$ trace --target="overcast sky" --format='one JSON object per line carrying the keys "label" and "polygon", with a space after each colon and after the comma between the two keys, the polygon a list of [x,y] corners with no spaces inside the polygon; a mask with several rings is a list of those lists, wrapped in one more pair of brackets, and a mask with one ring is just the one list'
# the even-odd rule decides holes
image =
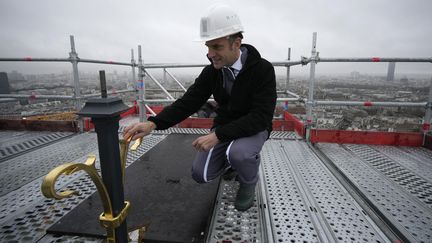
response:
{"label": "overcast sky", "polygon": [[[13,0],[0,0],[0,57],[67,57],[70,50],[69,35],[74,35],[77,52],[81,58],[121,61],[130,62],[130,48],[137,49],[137,45],[142,45],[144,63],[206,63],[206,47],[201,43],[192,41],[199,35],[199,22],[201,14],[216,1],[204,0],[140,0],[134,1],[92,0],[39,0],[35,1]],[[306,1],[276,0],[240,0],[238,1],[218,1],[230,4],[238,13],[245,29],[244,42],[252,44],[260,51],[262,56],[270,61],[281,61],[286,59],[288,46],[292,48],[292,60],[299,60],[301,56],[310,56],[312,32],[318,32],[317,48],[321,57],[432,57],[432,0],[310,0]],[[326,73],[348,73],[354,70],[365,72],[386,73],[387,64],[339,64],[335,65],[322,63],[317,66],[317,72]],[[8,63],[2,62],[0,66],[0,71],[18,70],[25,73],[40,72],[59,72],[63,70],[71,70],[70,65]],[[432,74],[432,64],[397,64],[396,68],[397,72]],[[94,65],[80,64],[80,70],[86,70]],[[306,67],[296,69],[307,70]]]}

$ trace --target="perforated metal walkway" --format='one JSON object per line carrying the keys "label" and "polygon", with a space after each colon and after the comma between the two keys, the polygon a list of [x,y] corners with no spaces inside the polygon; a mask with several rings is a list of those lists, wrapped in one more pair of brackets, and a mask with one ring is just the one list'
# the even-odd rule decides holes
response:
{"label": "perforated metal walkway", "polygon": [[[222,181],[219,190],[208,235],[208,242],[387,242],[391,240],[386,230],[392,227],[412,242],[432,242],[432,151],[421,148],[358,145],[318,144],[313,148],[290,132],[274,132],[263,148],[260,176],[255,204],[249,211],[241,213],[236,211],[233,206],[238,181]],[[43,176],[56,166],[68,162],[84,162],[88,154],[98,154],[95,133],[85,133],[77,135],[65,134],[58,139],[32,149],[22,150],[0,162],[0,242],[101,242],[101,239],[46,234],[45,230],[95,191],[95,187],[87,176],[82,174],[61,178],[56,188],[78,189],[82,195],[58,201],[44,198],[40,192],[40,186]],[[171,133],[205,134],[209,130],[203,129],[187,129],[175,128],[163,132],[155,133],[145,138],[143,144],[136,153],[129,153],[128,164],[132,163]],[[22,144],[41,136],[40,133],[26,134],[18,139],[6,139],[14,132],[2,131],[0,134],[1,148]],[[360,191],[391,225],[384,229],[382,222],[378,221],[364,201],[353,195],[353,186]],[[350,180],[351,188],[341,178],[341,174]],[[45,132],[43,136],[54,136]]]}

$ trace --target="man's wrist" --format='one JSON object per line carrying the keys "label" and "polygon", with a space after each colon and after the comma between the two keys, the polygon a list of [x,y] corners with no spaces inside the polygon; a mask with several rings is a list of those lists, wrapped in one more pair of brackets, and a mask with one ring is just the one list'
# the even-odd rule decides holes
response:
{"label": "man's wrist", "polygon": [[146,121],[147,125],[148,123],[150,127],[153,131],[154,130],[158,127],[157,126],[154,122],[150,121]]}

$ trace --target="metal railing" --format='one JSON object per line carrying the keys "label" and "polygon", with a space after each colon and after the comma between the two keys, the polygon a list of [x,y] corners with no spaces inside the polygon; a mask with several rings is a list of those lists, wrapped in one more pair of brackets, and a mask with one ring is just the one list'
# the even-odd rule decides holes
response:
{"label": "metal railing", "polygon": [[[114,93],[138,92],[136,98],[140,113],[140,121],[146,120],[146,110],[148,110],[153,114],[154,112],[144,103],[172,103],[175,99],[170,93],[147,69],[163,69],[164,75],[167,75],[176,82],[182,91],[186,91],[186,89],[176,77],[168,71],[168,68],[190,68],[203,67],[209,64],[179,64],[175,63],[167,64],[143,64],[140,44],[138,47],[138,62],[135,61],[133,48],[131,51],[131,63],[124,62],[100,60],[79,58],[75,46],[74,36],[70,35],[70,39],[71,51],[68,58],[35,58],[31,57],[17,58],[0,58],[0,62],[69,62],[72,64],[74,88],[74,95],[42,95],[34,94],[30,95],[16,94],[0,94],[0,98],[21,98],[44,99],[71,100],[75,100],[75,109],[80,110],[82,106],[82,100],[100,96],[98,93],[86,95],[82,95],[80,91],[80,81],[78,67],[78,63],[89,63],[111,65],[130,66],[132,70],[132,80],[136,81],[136,90],[119,90]],[[145,88],[144,79],[146,76],[158,86],[167,97],[167,99],[157,99],[145,100]],[[289,48],[288,61],[273,62],[273,66],[286,67],[287,71],[286,87],[288,87],[289,77],[289,67],[295,65],[306,65],[309,60],[303,59],[300,61],[289,61],[290,57],[290,50]],[[284,92],[296,98],[282,98],[278,101],[296,101],[300,99],[299,96],[287,90]],[[80,119],[80,131],[83,131],[83,123]],[[138,80],[136,77],[136,68],[138,68]],[[108,94],[113,94],[113,91]]]}
{"label": "metal railing", "polygon": [[[320,62],[409,62],[432,63],[432,58],[394,58],[378,57],[356,58],[320,58],[316,48],[317,35],[314,31],[312,41],[312,49],[310,58],[302,57],[297,61],[291,61],[291,48],[288,49],[288,57],[286,61],[272,62],[273,66],[278,67],[285,67],[287,70],[285,86],[285,94],[292,96],[291,98],[278,98],[278,101],[302,101],[306,103],[306,119],[305,123],[306,131],[306,139],[309,141],[311,129],[314,123],[313,118],[313,107],[318,106],[353,106],[422,107],[426,109],[424,119],[423,130],[424,134],[430,130],[430,121],[432,117],[432,79],[431,82],[428,101],[415,103],[411,102],[374,102],[366,101],[362,102],[358,101],[330,101],[314,100],[315,72],[316,64]],[[182,91],[187,90],[168,70],[168,68],[192,68],[203,67],[209,64],[179,64],[175,63],[167,64],[143,64],[140,44],[138,47],[138,63],[135,62],[133,48],[131,51],[131,63],[123,62],[86,59],[79,58],[75,48],[74,36],[70,36],[71,51],[68,58],[34,58],[30,57],[18,58],[0,58],[0,62],[71,62],[73,71],[74,91],[74,96],[56,95],[34,95],[0,94],[0,98],[26,98],[31,97],[35,99],[46,99],[75,100],[75,106],[78,111],[82,105],[81,101],[90,98],[100,96],[100,94],[81,95],[79,78],[78,65],[79,62],[111,65],[130,66],[132,70],[132,80],[136,81],[136,90],[124,90],[116,91],[116,93],[137,92],[136,98],[140,113],[140,121],[146,120],[146,110],[153,114],[154,113],[147,104],[156,103],[170,103],[175,100],[168,90],[147,70],[152,69],[163,69],[164,79],[168,76],[175,81]],[[306,65],[310,63],[308,98],[304,99],[298,95],[288,90],[290,75],[290,67],[297,65]],[[166,99],[145,99],[145,87],[144,80],[146,76],[156,84],[167,97]],[[135,68],[138,68],[138,80],[136,77],[136,72]],[[81,132],[83,126],[81,122]]]}
{"label": "metal railing", "polygon": [[411,102],[373,102],[367,101],[363,102],[343,101],[315,101],[313,96],[314,92],[315,76],[315,65],[319,62],[409,62],[432,63],[432,58],[388,58],[384,57],[356,58],[320,58],[318,52],[316,51],[317,33],[313,32],[311,57],[309,60],[310,64],[310,71],[308,95],[308,99],[306,102],[306,140],[310,142],[311,130],[314,122],[312,114],[314,106],[378,106],[417,107],[421,107],[426,108],[423,125],[423,133],[426,134],[430,129],[430,125],[432,114],[432,77],[430,83],[428,102],[413,103]]}

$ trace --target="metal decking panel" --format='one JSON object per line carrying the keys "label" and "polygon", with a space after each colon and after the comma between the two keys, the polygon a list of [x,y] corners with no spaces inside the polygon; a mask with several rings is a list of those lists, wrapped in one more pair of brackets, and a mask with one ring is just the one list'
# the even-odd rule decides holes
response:
{"label": "metal decking panel", "polygon": [[362,242],[366,241],[387,242],[387,238],[375,224],[364,212],[361,207],[349,194],[313,152],[304,141],[268,141],[263,150],[263,168],[266,180],[269,213],[275,242],[338,242]]}
{"label": "metal decking panel", "polygon": [[391,180],[402,187],[414,197],[425,203],[428,207],[432,209],[432,156],[429,161],[420,159],[416,156],[410,156],[410,154],[396,147],[388,146],[342,145],[365,161],[366,161],[376,169],[387,176]]}
{"label": "metal decking panel", "polygon": [[[221,242],[226,239],[235,242],[267,242],[270,238],[277,242],[297,241],[306,242],[364,242],[368,241],[387,242],[388,240],[361,208],[307,145],[292,132],[273,132],[263,148],[261,186],[257,188],[257,197],[254,205],[248,212],[239,213],[233,207],[238,181],[222,181],[209,238],[209,242]],[[25,151],[13,158],[0,163],[0,183],[8,182],[8,188],[1,184],[0,193],[0,241],[9,242],[35,241],[46,242],[101,242],[97,239],[68,236],[45,235],[45,230],[95,191],[95,187],[88,177],[82,174],[78,174],[60,179],[57,188],[76,189],[81,192],[80,196],[57,201],[43,198],[40,192],[40,184],[43,176],[52,168],[62,163],[74,161],[83,162],[89,153],[97,153],[96,144],[96,137],[93,132],[70,137],[34,150]],[[356,185],[360,185],[380,209],[408,232],[419,242],[431,242],[431,216],[428,201],[430,197],[429,190],[432,152],[421,148],[416,148],[356,145],[337,145],[319,144],[318,146]],[[192,134],[207,134],[209,129],[181,128],[172,128],[165,131],[159,131],[146,138],[137,153],[129,153],[127,164],[134,162],[146,151],[165,138],[165,134],[175,133]],[[31,139],[33,135],[24,134],[19,138],[12,141],[19,142]],[[387,176],[384,184],[379,180],[383,175]],[[36,166],[47,167],[45,172]],[[89,143],[94,143],[94,147],[89,148]],[[7,179],[22,177],[22,180]],[[412,174],[424,181],[417,180]],[[8,140],[3,137],[0,141]]]}
{"label": "metal decking panel", "polygon": [[21,154],[25,152],[51,143],[63,138],[73,135],[73,133],[69,132],[42,132],[20,131],[21,132],[13,131],[0,131],[0,162],[4,161],[13,156]]}
{"label": "metal decking panel", "polygon": [[96,135],[92,133],[85,133],[78,136],[74,136],[36,150],[24,154],[6,161],[0,163],[0,196],[1,196],[26,184],[31,181],[48,173],[53,168],[63,163],[70,162],[74,159],[84,156],[95,150],[97,146],[96,141]]}
{"label": "metal decking panel", "polygon": [[[416,242],[431,242],[432,238],[432,213],[430,208],[423,202],[419,200],[408,190],[398,183],[399,177],[402,177],[400,181],[404,180],[405,168],[385,155],[377,152],[372,146],[364,145],[348,145],[328,144],[318,144],[318,147],[368,198],[401,232],[405,232],[410,239],[415,239]],[[413,172],[407,170],[408,174]]]}
{"label": "metal decking panel", "polygon": [[[88,197],[94,193],[96,189],[93,183],[88,176],[82,173],[78,173],[66,178],[61,178],[56,185],[56,189],[66,189],[79,191],[81,195],[59,200],[47,199],[42,196],[40,191],[40,187],[43,177],[39,177],[29,182],[25,185],[0,197],[2,202],[0,210],[2,217],[0,220],[0,242],[33,242],[37,241],[46,242],[77,242],[77,237],[69,236],[64,236],[60,237],[49,235],[45,235],[45,230]],[[136,152],[129,152],[127,160],[127,166],[135,161],[146,152],[166,137],[163,135],[153,135],[145,138],[142,144]],[[59,164],[75,161],[76,162],[84,162],[87,155],[79,157],[81,153],[74,153],[71,150],[70,160],[66,161],[58,160]],[[96,144],[96,135],[92,133],[86,133],[75,136],[86,146],[91,146],[86,142],[89,136],[94,139],[93,143]],[[34,163],[42,165],[47,161],[42,157],[36,157]],[[24,166],[20,171],[16,172],[25,177],[27,171]],[[94,241],[90,238],[79,238],[79,241]],[[56,149],[60,146],[49,145],[52,149]],[[98,155],[96,147],[91,153]],[[97,168],[99,168],[99,159],[97,159]],[[53,169],[52,164],[49,169]]]}
{"label": "metal decking panel", "polygon": [[207,242],[216,243],[225,241],[237,243],[244,242],[265,242],[263,230],[264,232],[262,217],[260,207],[260,201],[258,197],[255,198],[254,205],[248,210],[244,212],[239,212],[234,208],[234,204],[239,183],[233,180],[229,181],[221,180],[221,182],[218,193],[209,232],[210,232]]}

